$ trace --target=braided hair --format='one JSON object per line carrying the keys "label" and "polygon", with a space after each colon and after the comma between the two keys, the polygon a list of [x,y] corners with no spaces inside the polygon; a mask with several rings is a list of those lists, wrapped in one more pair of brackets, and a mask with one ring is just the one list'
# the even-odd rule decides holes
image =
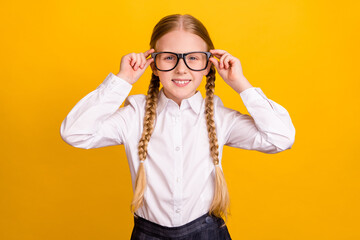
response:
{"label": "braided hair", "polygon": [[[206,77],[206,83],[205,114],[209,140],[210,146],[210,152],[215,168],[215,188],[213,200],[210,207],[209,213],[219,217],[224,217],[227,221],[228,210],[230,202],[228,190],[224,175],[219,164],[219,158],[218,141],[216,133],[216,128],[214,120],[214,102],[213,102],[215,83],[215,77],[216,71],[214,66],[211,66],[210,70]],[[144,193],[147,185],[144,164],[147,154],[147,147],[154,128],[154,124],[156,115],[156,111],[160,82],[159,77],[153,73],[147,94],[143,127],[143,133],[138,145],[138,151],[140,162],[139,168],[136,175],[134,196],[130,207],[132,214],[144,204]],[[206,43],[209,50],[215,48],[206,29],[200,21],[192,16],[187,14],[183,15],[178,14],[174,14],[162,18],[156,25],[153,30],[150,43],[150,48],[155,48],[156,42],[165,34],[174,30],[182,29],[200,36]]]}

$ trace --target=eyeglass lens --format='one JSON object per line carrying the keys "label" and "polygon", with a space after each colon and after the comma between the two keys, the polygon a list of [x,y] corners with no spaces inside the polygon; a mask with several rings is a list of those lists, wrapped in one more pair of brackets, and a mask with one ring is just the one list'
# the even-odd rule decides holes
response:
{"label": "eyeglass lens", "polygon": [[[170,53],[159,53],[156,57],[156,64],[158,69],[163,70],[168,70],[173,69],[178,61],[177,56],[177,55]],[[187,55],[184,59],[189,68],[195,70],[200,70],[204,69],[207,63],[207,55],[204,53],[192,53]]]}

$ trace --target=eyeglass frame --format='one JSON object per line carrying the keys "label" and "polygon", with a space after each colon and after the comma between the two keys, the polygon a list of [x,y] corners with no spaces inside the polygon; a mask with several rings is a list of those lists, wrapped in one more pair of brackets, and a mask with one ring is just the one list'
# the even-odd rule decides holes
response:
{"label": "eyeglass frame", "polygon": [[[157,70],[165,72],[170,71],[174,69],[175,69],[178,64],[181,58],[184,62],[187,67],[188,68],[193,71],[202,71],[206,69],[208,65],[209,61],[209,59],[212,55],[211,52],[200,51],[196,51],[185,53],[178,53],[170,52],[164,51],[166,52],[159,52],[151,53],[151,57],[154,58],[154,63]],[[173,54],[177,56],[177,61],[175,65],[172,69],[166,70],[160,70],[157,66],[155,59],[158,54],[160,54],[161,53],[168,53]],[[206,66],[202,69],[198,70],[195,70],[189,67],[185,59],[186,56],[193,53],[205,53],[207,56]]]}

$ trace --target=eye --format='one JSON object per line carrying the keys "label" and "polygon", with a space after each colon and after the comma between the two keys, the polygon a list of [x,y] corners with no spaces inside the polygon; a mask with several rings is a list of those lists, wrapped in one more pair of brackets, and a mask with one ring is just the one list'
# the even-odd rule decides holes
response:
{"label": "eye", "polygon": [[169,61],[173,62],[171,61],[176,61],[176,56],[171,54],[165,54],[161,55],[161,60],[164,61]]}
{"label": "eye", "polygon": [[202,57],[200,54],[192,54],[190,55],[189,55],[185,58],[189,61],[198,61],[203,58]]}

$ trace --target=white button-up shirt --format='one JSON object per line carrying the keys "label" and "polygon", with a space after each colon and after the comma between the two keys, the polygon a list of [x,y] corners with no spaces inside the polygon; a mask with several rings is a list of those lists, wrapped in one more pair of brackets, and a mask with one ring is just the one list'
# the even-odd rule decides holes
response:
{"label": "white button-up shirt", "polygon": [[[191,97],[182,101],[180,106],[166,97],[161,88],[159,96],[154,130],[148,145],[148,155],[144,163],[147,177],[147,186],[144,197],[144,205],[137,210],[136,214],[148,220],[164,226],[173,227],[180,226],[189,222],[208,212],[214,193],[214,180],[215,174],[213,160],[210,155],[208,135],[204,110],[205,101],[199,91]],[[63,140],[74,147],[86,149],[124,144],[131,174],[133,190],[135,183],[136,173],[139,165],[138,150],[138,143],[142,134],[146,95],[129,95],[132,85],[111,72],[102,83],[94,90],[81,99],[68,114],[61,125],[60,133]],[[295,129],[287,110],[282,106],[267,98],[260,88],[252,87],[241,92],[240,96],[250,114],[249,115],[224,107],[219,97],[214,96],[214,115],[218,140],[220,165],[224,145],[245,149],[260,151],[266,153],[276,153],[291,148],[295,138]],[[118,108],[126,100],[125,107]]]}

